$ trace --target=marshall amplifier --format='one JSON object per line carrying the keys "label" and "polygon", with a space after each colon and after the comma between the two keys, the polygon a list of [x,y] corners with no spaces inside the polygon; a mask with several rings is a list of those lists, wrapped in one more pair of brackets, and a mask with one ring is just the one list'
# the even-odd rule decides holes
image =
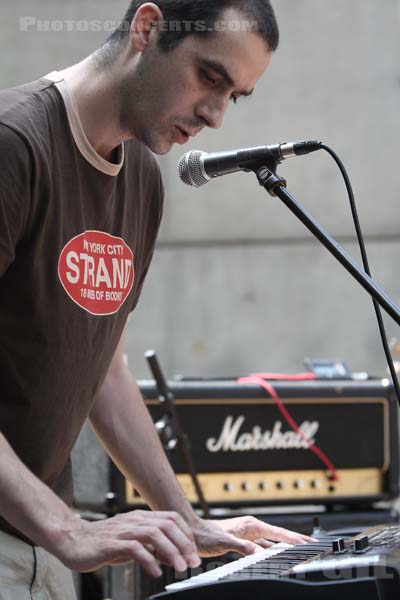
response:
{"label": "marshall amplifier", "polygon": [[[207,501],[212,505],[287,504],[303,503],[334,504],[364,504],[397,497],[399,488],[398,425],[397,402],[392,388],[387,380],[371,380],[360,382],[350,380],[289,382],[275,382],[274,387],[286,408],[306,437],[323,451],[337,469],[338,481],[329,478],[326,467],[308,447],[307,441],[287,425],[275,402],[257,385],[242,385],[233,380],[207,381],[190,381],[170,382],[183,428],[188,438],[201,485]],[[165,414],[166,407],[158,402],[154,381],[140,381],[139,385],[154,422],[160,421]],[[171,463],[185,492],[192,502],[196,503],[196,496],[179,450],[168,452]],[[115,469],[112,479],[113,487],[127,506],[138,506],[142,499]]]}

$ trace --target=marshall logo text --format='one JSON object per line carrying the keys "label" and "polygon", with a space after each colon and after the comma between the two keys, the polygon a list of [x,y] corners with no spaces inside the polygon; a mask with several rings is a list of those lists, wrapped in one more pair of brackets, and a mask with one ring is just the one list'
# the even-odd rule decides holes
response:
{"label": "marshall logo text", "polygon": [[225,420],[219,438],[208,438],[206,442],[206,446],[209,452],[215,453],[220,452],[241,452],[286,449],[307,449],[316,442],[314,438],[319,428],[319,423],[316,421],[305,421],[298,427],[302,435],[291,430],[282,431],[282,421],[276,421],[272,429],[263,431],[260,426],[254,426],[251,432],[240,432],[246,417],[240,414],[235,421],[233,416],[228,416]]}

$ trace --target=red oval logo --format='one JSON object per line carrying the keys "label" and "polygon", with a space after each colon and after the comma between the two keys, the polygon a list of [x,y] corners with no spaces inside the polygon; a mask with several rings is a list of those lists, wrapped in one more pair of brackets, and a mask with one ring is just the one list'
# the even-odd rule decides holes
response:
{"label": "red oval logo", "polygon": [[58,272],[59,278],[66,292],[75,303],[88,312],[95,315],[108,315],[115,314],[125,301],[133,286],[134,274],[133,253],[123,239],[100,231],[87,231],[70,240],[63,249],[60,255],[58,266]]}

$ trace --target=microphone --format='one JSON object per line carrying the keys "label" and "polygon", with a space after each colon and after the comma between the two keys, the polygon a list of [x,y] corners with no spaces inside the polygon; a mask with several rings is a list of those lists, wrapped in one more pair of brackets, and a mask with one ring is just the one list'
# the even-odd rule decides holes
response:
{"label": "microphone", "polygon": [[301,141],[295,142],[261,146],[233,151],[227,151],[210,153],[194,150],[190,151],[180,158],[178,165],[179,177],[185,184],[196,187],[201,187],[213,178],[239,171],[245,171],[249,172],[252,168],[263,165],[265,161],[273,159],[279,163],[283,160],[292,156],[304,155],[319,150],[322,142],[316,141]]}

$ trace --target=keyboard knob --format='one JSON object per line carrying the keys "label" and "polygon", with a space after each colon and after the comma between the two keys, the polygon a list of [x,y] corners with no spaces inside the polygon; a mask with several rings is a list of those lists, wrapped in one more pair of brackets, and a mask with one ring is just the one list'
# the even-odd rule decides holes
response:
{"label": "keyboard knob", "polygon": [[335,554],[340,554],[346,551],[344,538],[338,538],[340,539],[333,540],[332,543],[332,552]]}
{"label": "keyboard knob", "polygon": [[360,553],[365,551],[369,546],[369,540],[368,536],[364,536],[360,538],[359,538],[354,541],[354,552],[356,553]]}

